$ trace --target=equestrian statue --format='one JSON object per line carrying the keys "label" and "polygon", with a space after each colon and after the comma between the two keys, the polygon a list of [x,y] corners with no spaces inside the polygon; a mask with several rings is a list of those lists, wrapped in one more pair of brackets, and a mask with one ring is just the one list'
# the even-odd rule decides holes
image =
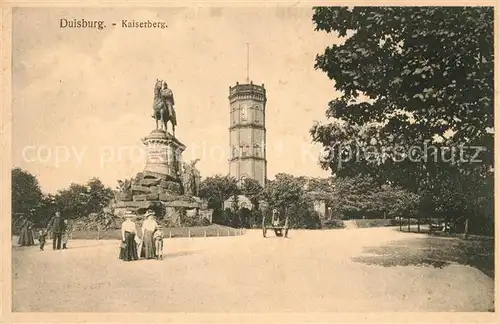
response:
{"label": "equestrian statue", "polygon": [[167,133],[167,123],[170,121],[172,125],[173,135],[175,138],[175,126],[177,125],[176,116],[174,108],[174,98],[172,90],[168,88],[167,82],[157,79],[154,90],[154,99],[153,110],[154,112],[152,118],[154,118],[156,122],[156,129],[158,129],[158,121],[161,121],[160,128],[165,130]]}

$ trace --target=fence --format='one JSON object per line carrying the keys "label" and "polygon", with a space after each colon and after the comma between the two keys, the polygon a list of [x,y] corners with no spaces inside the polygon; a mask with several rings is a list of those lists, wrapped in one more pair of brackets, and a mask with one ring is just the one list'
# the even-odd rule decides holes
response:
{"label": "fence", "polygon": [[443,219],[439,218],[399,218],[399,227],[400,231],[408,232],[425,233],[433,234],[440,233],[445,233],[454,235],[457,234],[462,234],[467,238],[469,234],[469,219],[465,217],[461,217],[456,219],[445,222]]}
{"label": "fence", "polygon": [[[224,227],[206,226],[208,227],[181,227],[163,228],[164,237],[165,239],[172,238],[192,238],[215,237],[236,236],[240,236],[246,233],[246,229],[240,229]],[[70,239],[99,240],[107,240],[112,239],[121,240],[121,230],[119,229],[102,231],[98,228],[94,230],[74,231],[70,233]],[[138,231],[140,233],[139,228]]]}

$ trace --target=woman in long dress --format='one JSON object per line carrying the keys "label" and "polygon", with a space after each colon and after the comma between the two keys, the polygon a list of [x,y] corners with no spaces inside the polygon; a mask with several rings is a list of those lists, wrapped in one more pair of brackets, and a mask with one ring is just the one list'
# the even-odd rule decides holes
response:
{"label": "woman in long dress", "polygon": [[34,241],[33,229],[32,229],[34,224],[29,220],[27,219],[26,218],[21,226],[21,230],[18,243],[21,246],[31,246],[35,244]]}
{"label": "woman in long dress", "polygon": [[149,210],[146,214],[147,219],[144,222],[142,226],[142,238],[141,257],[148,259],[152,259],[156,258],[155,244],[154,239],[154,233],[158,226],[157,222],[154,218],[154,212]]}
{"label": "woman in long dress", "polygon": [[135,239],[137,234],[136,225],[132,220],[134,213],[128,210],[125,215],[126,220],[122,224],[121,230],[122,238],[122,246],[120,250],[120,254],[119,258],[124,261],[131,261],[138,260],[136,245],[136,241]]}

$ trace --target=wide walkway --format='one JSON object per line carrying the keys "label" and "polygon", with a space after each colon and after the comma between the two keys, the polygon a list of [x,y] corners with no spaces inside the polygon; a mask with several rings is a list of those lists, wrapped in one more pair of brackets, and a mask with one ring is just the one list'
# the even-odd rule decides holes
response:
{"label": "wide walkway", "polygon": [[272,235],[264,240],[261,231],[250,231],[245,235],[237,237],[176,239],[165,240],[166,256],[163,261],[148,260],[126,263],[118,260],[118,241],[70,241],[69,250],[57,251],[47,250],[41,253],[36,247],[13,248],[13,311],[58,312],[296,312],[423,311],[485,311],[493,306],[493,281],[477,269],[459,265],[448,266],[442,269],[424,266],[384,267],[355,262],[352,258],[363,254],[363,248],[376,246],[418,235],[399,233],[390,228],[373,228],[369,229],[317,231],[291,231],[289,239],[277,238]]}

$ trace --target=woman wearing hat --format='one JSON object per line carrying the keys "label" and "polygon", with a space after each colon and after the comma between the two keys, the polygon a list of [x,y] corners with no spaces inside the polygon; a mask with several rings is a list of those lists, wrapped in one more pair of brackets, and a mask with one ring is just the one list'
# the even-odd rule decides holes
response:
{"label": "woman wearing hat", "polygon": [[122,236],[122,247],[120,253],[120,259],[124,261],[129,261],[138,260],[136,245],[136,241],[135,239],[137,234],[136,225],[132,219],[135,215],[132,211],[126,211],[125,217],[126,219],[122,224],[121,230]]}
{"label": "woman wearing hat", "polygon": [[34,242],[33,227],[34,223],[30,221],[30,220],[26,218],[21,226],[21,232],[19,238],[18,244],[21,246],[30,246],[35,244]]}
{"label": "woman wearing hat", "polygon": [[142,240],[140,252],[141,256],[147,259],[152,259],[156,257],[155,245],[154,238],[154,233],[158,227],[158,225],[155,219],[155,215],[153,211],[148,210],[145,215],[147,217],[142,226]]}

